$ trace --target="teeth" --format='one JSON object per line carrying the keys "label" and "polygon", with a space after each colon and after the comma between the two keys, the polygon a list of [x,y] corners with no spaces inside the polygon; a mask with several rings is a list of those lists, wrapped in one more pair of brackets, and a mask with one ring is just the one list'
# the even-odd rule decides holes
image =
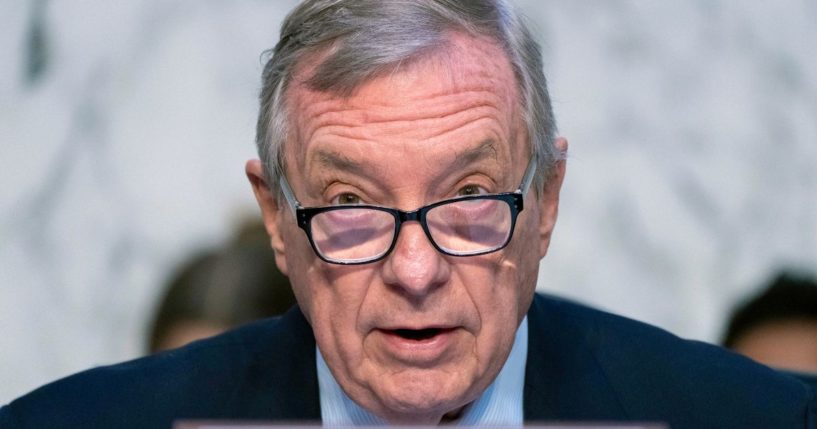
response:
{"label": "teeth", "polygon": [[417,330],[407,329],[398,329],[393,331],[398,335],[404,338],[414,340],[423,340],[431,338],[437,335],[441,330],[438,328],[430,328],[426,329],[421,329]]}

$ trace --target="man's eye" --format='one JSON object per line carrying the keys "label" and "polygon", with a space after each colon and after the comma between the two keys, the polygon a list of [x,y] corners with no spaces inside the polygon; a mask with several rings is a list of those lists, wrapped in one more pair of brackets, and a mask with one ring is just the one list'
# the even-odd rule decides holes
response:
{"label": "man's eye", "polygon": [[458,195],[461,196],[479,195],[485,193],[484,189],[476,185],[467,185],[458,190]]}
{"label": "man's eye", "polygon": [[338,205],[348,205],[361,204],[361,200],[359,196],[351,193],[343,193],[336,197],[334,203]]}

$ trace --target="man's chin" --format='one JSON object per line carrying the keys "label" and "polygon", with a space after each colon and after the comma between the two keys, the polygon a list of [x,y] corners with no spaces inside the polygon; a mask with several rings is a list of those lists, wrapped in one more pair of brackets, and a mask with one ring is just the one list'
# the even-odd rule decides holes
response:
{"label": "man's chin", "polygon": [[445,415],[456,415],[465,406],[476,399],[477,394],[470,391],[479,392],[479,389],[474,389],[471,383],[457,383],[458,380],[451,380],[450,373],[438,370],[439,374],[433,374],[434,371],[409,371],[390,377],[392,380],[381,380],[381,389],[377,389],[380,403],[384,406],[382,410],[383,417],[392,423],[415,424],[438,424]]}
{"label": "man's chin", "polygon": [[406,400],[406,398],[390,398],[387,403],[382,417],[392,424],[415,425],[437,425],[443,420],[445,416],[458,415],[463,408],[470,402],[468,400],[464,403],[448,401],[443,401],[431,403],[418,401]]}

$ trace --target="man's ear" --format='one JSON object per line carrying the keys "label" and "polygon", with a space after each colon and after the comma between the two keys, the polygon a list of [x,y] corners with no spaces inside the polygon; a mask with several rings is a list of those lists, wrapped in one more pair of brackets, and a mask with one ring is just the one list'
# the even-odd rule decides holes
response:
{"label": "man's ear", "polygon": [[[556,163],[550,176],[546,182],[539,201],[541,212],[541,216],[539,226],[540,248],[539,250],[540,258],[544,258],[547,253],[553,231],[558,215],[558,211],[560,192],[561,187],[564,179],[566,167],[566,160],[563,158]],[[554,142],[559,153],[563,154],[567,154],[568,143],[565,138],[560,137]]]}
{"label": "man's ear", "polygon": [[269,235],[271,246],[275,254],[276,264],[281,272],[287,276],[286,252],[285,243],[282,236],[282,228],[280,227],[281,217],[284,214],[280,207],[286,207],[286,203],[279,204],[277,194],[271,191],[266,181],[262,163],[257,159],[247,161],[245,168],[246,174],[252,186],[254,194],[260,208],[265,228]]}

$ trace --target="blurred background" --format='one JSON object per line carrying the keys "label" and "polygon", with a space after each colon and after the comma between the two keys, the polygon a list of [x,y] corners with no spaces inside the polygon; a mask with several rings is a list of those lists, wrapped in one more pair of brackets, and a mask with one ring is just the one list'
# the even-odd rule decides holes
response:
{"label": "blurred background", "polygon": [[[255,156],[253,140],[262,51],[275,44],[280,21],[296,2],[279,0],[172,0],[88,1],[1,0],[0,9],[0,404],[49,381],[79,370],[142,355],[151,316],[174,269],[200,249],[228,241],[235,228],[258,211],[243,172],[244,161]],[[717,341],[729,310],[743,297],[754,292],[781,267],[817,270],[817,25],[817,3],[808,0],[694,1],[661,2],[589,0],[553,1],[516,1],[530,18],[543,45],[547,74],[561,133],[570,140],[570,159],[554,241],[540,271],[539,288],[658,325],[687,338]]]}

